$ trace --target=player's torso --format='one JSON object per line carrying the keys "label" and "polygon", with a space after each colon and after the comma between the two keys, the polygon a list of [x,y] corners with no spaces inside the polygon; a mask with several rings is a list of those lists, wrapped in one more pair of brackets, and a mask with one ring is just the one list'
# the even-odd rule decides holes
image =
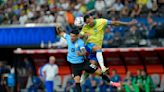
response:
{"label": "player's torso", "polygon": [[104,36],[104,28],[103,24],[99,23],[95,23],[97,24],[95,26],[91,28],[91,27],[88,26],[84,29],[86,30],[85,33],[89,35],[87,41],[87,42],[91,42],[97,44],[95,45],[100,45],[101,47]]}
{"label": "player's torso", "polygon": [[77,53],[78,52],[80,52],[80,49],[79,44],[80,40],[77,40],[77,41],[73,43],[70,41],[67,43],[69,44],[68,47],[68,51],[67,60],[74,63],[81,62],[83,61],[83,57],[82,56],[78,56]]}

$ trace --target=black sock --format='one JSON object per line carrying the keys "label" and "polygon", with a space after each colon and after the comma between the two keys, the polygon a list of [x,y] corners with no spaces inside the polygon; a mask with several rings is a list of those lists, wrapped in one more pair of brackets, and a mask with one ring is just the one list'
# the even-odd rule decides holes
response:
{"label": "black sock", "polygon": [[109,83],[110,83],[110,79],[106,74],[102,73],[101,75],[102,79]]}
{"label": "black sock", "polygon": [[81,88],[80,83],[76,83],[76,92],[81,92]]}

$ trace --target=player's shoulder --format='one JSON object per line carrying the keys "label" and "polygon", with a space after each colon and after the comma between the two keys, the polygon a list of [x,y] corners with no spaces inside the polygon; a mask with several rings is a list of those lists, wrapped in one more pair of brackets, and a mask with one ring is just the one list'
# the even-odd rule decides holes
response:
{"label": "player's shoulder", "polygon": [[79,43],[84,43],[84,42],[80,37],[78,40]]}
{"label": "player's shoulder", "polygon": [[90,27],[86,24],[84,24],[82,30],[85,30],[89,28]]}
{"label": "player's shoulder", "polygon": [[99,18],[94,20],[98,21],[106,21],[108,19],[101,18]]}

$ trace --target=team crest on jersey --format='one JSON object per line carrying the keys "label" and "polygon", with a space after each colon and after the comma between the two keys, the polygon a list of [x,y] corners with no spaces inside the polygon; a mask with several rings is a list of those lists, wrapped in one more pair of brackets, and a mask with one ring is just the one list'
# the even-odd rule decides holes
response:
{"label": "team crest on jersey", "polygon": [[95,32],[99,31],[95,29],[94,32]]}

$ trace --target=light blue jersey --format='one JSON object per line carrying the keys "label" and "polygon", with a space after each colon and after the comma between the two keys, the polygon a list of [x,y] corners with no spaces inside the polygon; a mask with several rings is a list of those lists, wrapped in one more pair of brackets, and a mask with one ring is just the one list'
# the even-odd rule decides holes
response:
{"label": "light blue jersey", "polygon": [[66,34],[65,33],[64,37],[66,40],[68,45],[68,49],[67,60],[68,61],[73,64],[77,64],[85,62],[84,61],[84,60],[83,56],[78,56],[77,53],[78,52],[82,51],[79,49],[84,48],[85,48],[84,45],[84,41],[81,39],[80,38],[75,42],[74,43],[72,42],[71,41],[70,35]]}

